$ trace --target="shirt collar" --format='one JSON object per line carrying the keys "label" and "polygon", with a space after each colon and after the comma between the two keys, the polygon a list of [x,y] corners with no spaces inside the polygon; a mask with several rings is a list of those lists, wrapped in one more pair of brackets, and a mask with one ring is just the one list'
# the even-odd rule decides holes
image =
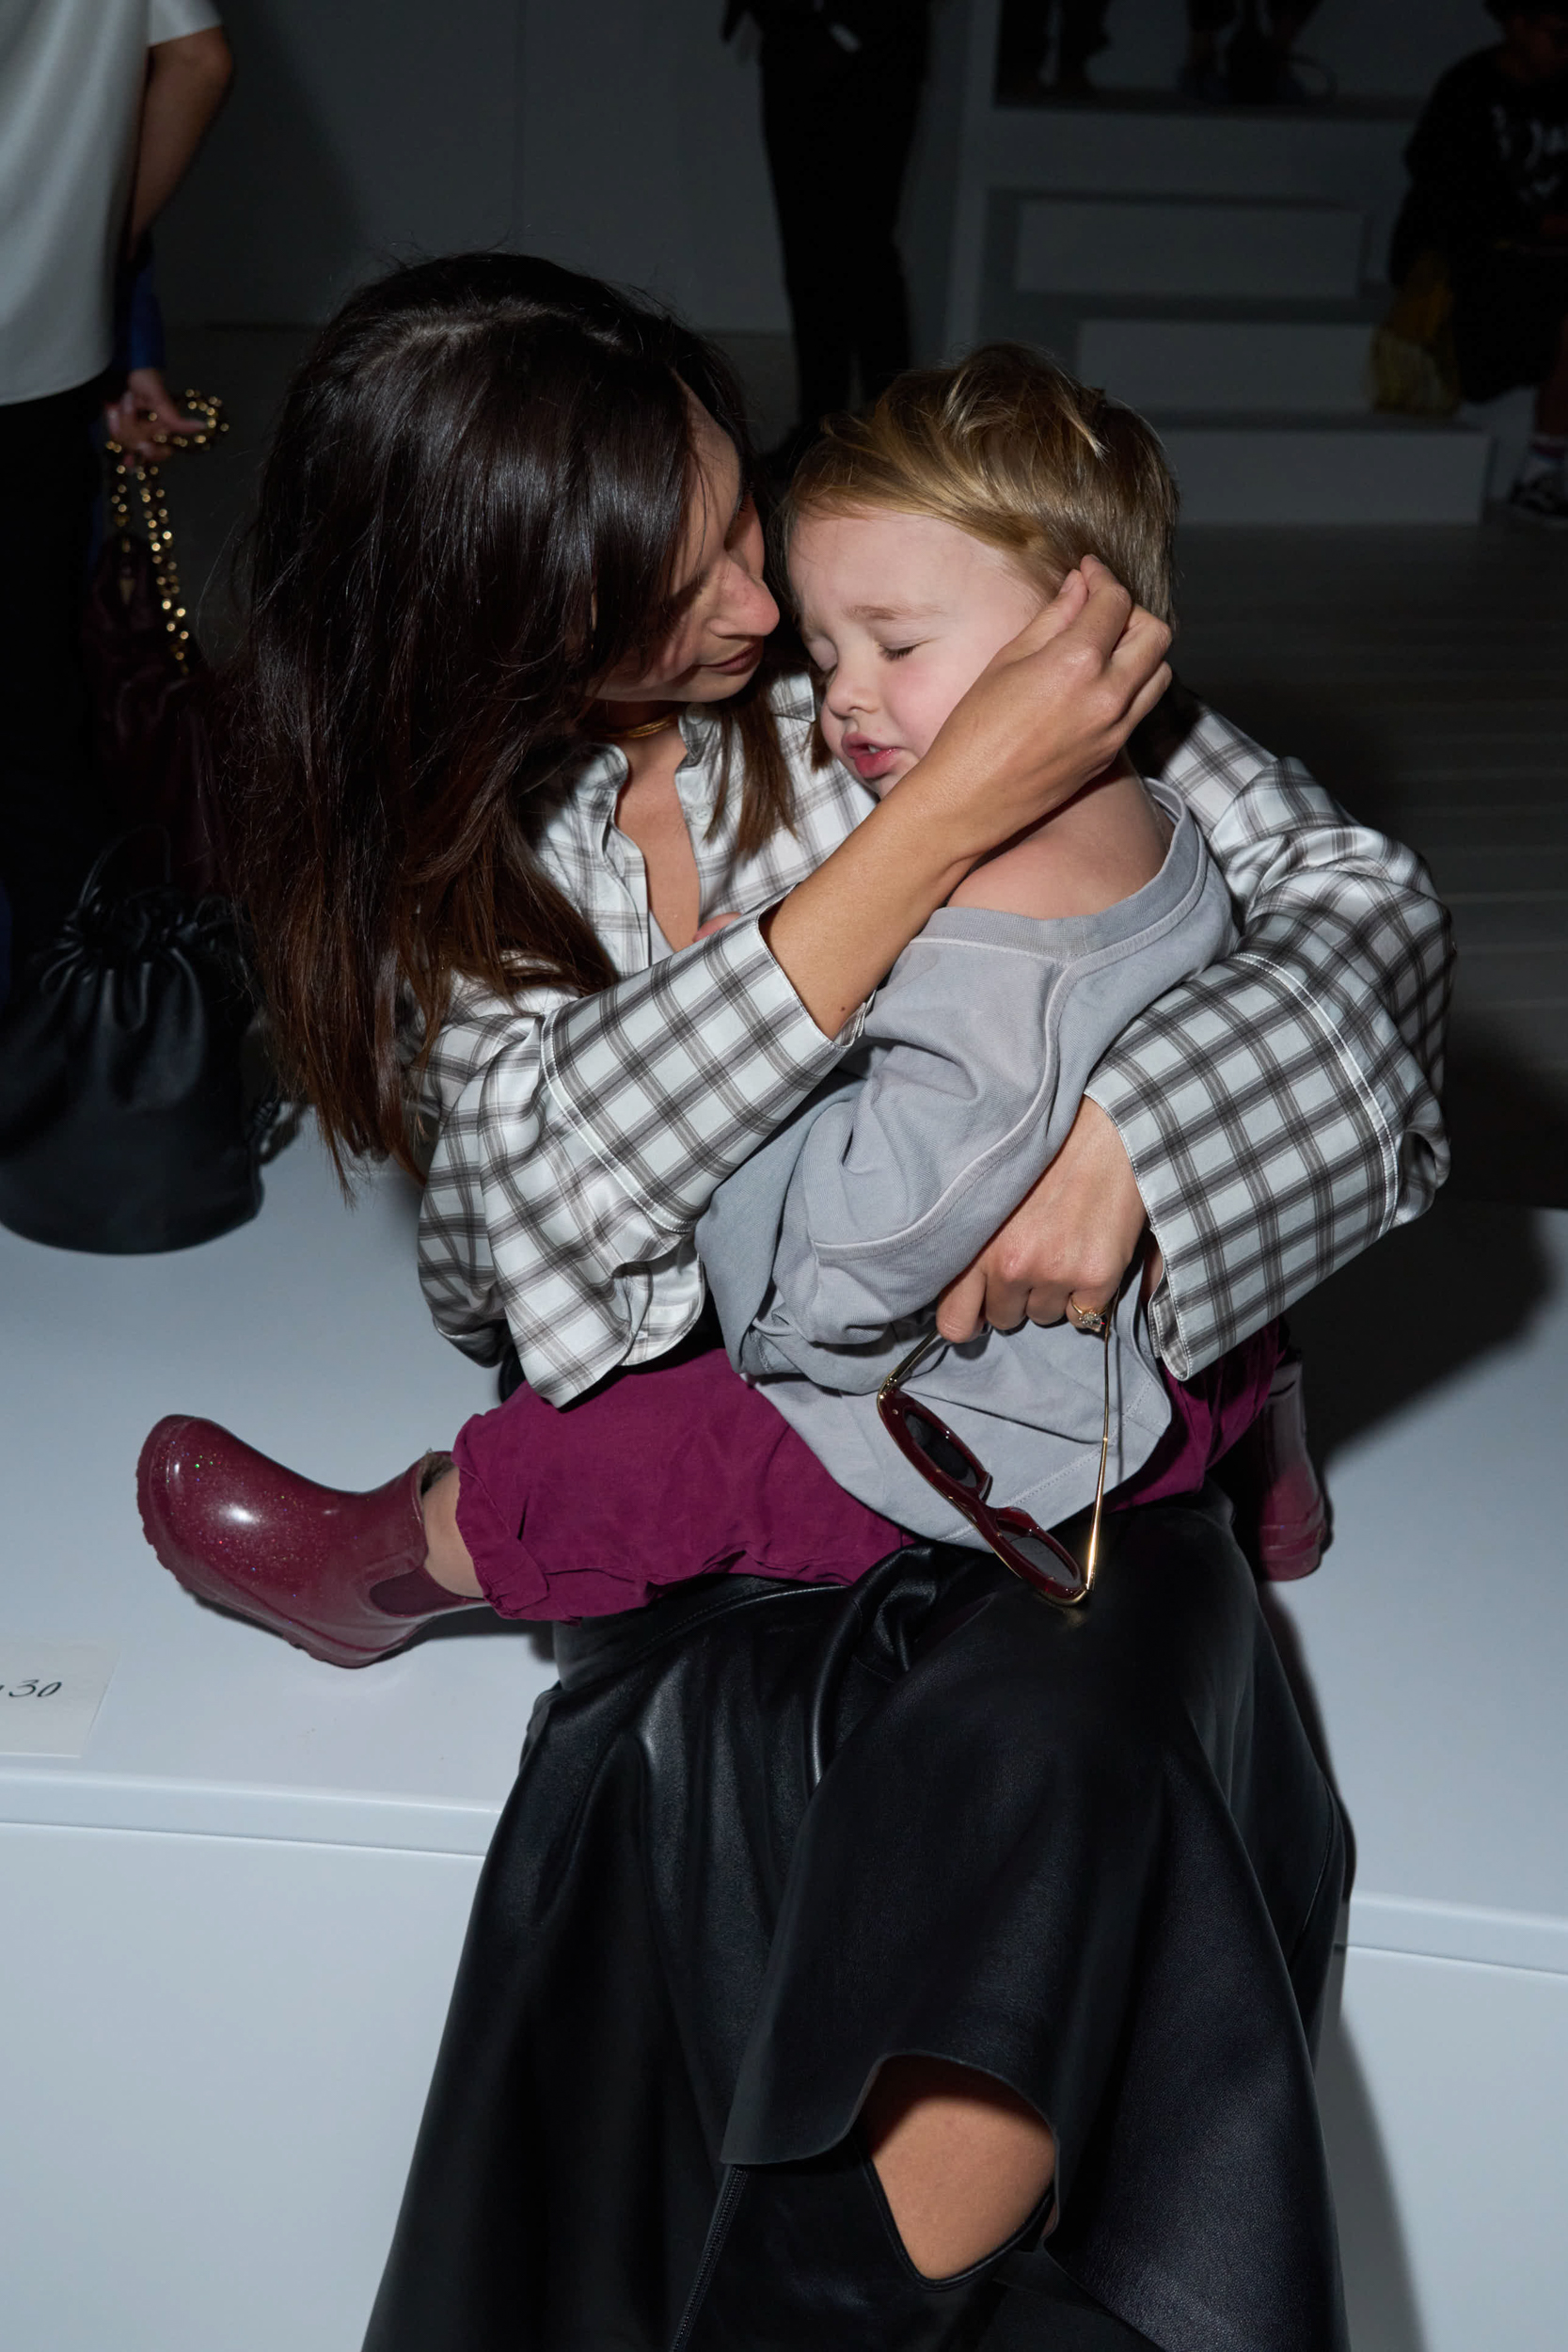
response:
{"label": "shirt collar", "polygon": [[[716,799],[720,727],[717,719],[691,705],[683,715],[679,727],[687,749],[676,773],[677,788],[684,809],[705,823],[711,819]],[[570,790],[571,796],[606,839],[613,826],[615,807],[629,769],[622,747],[607,743],[590,747]]]}

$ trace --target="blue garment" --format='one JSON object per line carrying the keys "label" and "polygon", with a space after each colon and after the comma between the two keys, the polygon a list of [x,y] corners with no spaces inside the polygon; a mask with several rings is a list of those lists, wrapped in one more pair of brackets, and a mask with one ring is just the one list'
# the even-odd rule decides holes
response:
{"label": "blue garment", "polygon": [[163,369],[166,354],[164,323],[155,286],[151,238],[145,236],[135,254],[122,265],[117,277],[114,320],[115,342],[110,372],[119,378],[138,368]]}

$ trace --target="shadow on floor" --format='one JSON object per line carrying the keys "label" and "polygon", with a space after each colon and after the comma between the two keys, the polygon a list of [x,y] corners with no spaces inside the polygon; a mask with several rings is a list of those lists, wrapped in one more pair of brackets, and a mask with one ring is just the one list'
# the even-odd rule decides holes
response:
{"label": "shadow on floor", "polygon": [[1389,1235],[1291,1309],[1291,1335],[1305,1357],[1312,1451],[1322,1463],[1484,1355],[1519,1338],[1556,1287],[1557,1276],[1542,1244],[1537,1210],[1521,1202],[1475,1200],[1446,1192],[1425,1216]]}
{"label": "shadow on floor", "polygon": [[1443,1098],[1454,1156],[1449,1197],[1472,1201],[1568,1209],[1568,1105],[1560,1092],[1516,1063],[1479,1030],[1466,1026],[1454,1029]]}
{"label": "shadow on floor", "polygon": [[553,1623],[502,1619],[489,1608],[471,1610],[434,1620],[420,1637],[421,1642],[483,1639],[516,1640],[526,1645],[536,1658],[547,1662],[553,1661]]}
{"label": "shadow on floor", "polygon": [[[1560,1277],[1542,1234],[1542,1207],[1568,1206],[1568,1113],[1546,1089],[1480,1041],[1459,1045],[1444,1100],[1455,1152],[1451,1181],[1427,1216],[1389,1235],[1291,1311],[1291,1329],[1307,1365],[1309,1436],[1315,1456],[1330,1466],[1337,1452],[1483,1358],[1518,1341],[1557,1289]],[[1352,2339],[1357,2352],[1424,2352],[1426,2344],[1393,2181],[1370,2091],[1340,2011],[1337,1982],[1316,2074],[1333,2174]],[[1313,1747],[1334,1784],[1330,1740],[1294,1619],[1273,1588],[1263,1587],[1261,1603]]]}
{"label": "shadow on floor", "polygon": [[[1351,2337],[1356,2352],[1425,2352],[1425,2342],[1393,2183],[1370,2090],[1339,2009],[1338,1983],[1317,2070],[1320,2107],[1333,2175]],[[1337,1955],[1337,1970],[1342,1975],[1342,1955]]]}

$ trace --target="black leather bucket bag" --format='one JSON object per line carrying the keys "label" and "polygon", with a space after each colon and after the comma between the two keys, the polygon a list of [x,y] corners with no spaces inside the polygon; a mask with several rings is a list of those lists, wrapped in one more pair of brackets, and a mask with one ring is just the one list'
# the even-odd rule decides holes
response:
{"label": "black leather bucket bag", "polygon": [[234,909],[221,897],[194,898],[165,884],[115,895],[105,883],[119,843],[98,861],[54,946],[33,961],[0,1020],[0,1223],[31,1240],[72,1249],[122,1255],[173,1249],[210,1240],[251,1219],[261,1206],[260,1146],[275,1104],[246,1103],[242,1049],[256,1006]]}

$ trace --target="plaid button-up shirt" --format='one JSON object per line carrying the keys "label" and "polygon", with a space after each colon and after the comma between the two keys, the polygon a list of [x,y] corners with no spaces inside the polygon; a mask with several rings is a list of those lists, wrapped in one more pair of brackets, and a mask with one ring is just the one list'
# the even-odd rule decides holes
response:
{"label": "plaid button-up shirt", "polygon": [[[832,1041],[819,1032],[760,936],[759,916],[844,840],[872,803],[845,770],[811,765],[813,701],[804,681],[779,690],[780,725],[798,790],[798,825],[746,860],[736,850],[738,789],[715,825],[720,731],[699,713],[682,723],[689,752],[676,779],[698,862],[703,919],[726,912],[748,918],[674,956],[654,956],[642,858],[613,822],[626,760],[612,748],[594,754],[544,822],[540,850],[556,881],[598,933],[622,979],[587,999],[533,987],[508,1000],[462,983],[427,1062],[420,1107],[436,1135],[419,1230],[421,1281],[437,1327],[472,1356],[493,1361],[509,1326],[530,1385],[562,1405],[616,1366],[657,1358],[692,1327],[705,1297],[691,1231],[713,1191],[822,1079],[859,1033],[858,1019]],[[1274,759],[1215,714],[1174,705],[1143,761],[1190,802],[1235,902],[1242,946],[1132,1024],[1087,1089],[1118,1125],[1165,1264],[1151,1313],[1157,1345],[1178,1377],[1197,1372],[1387,1230],[1427,1208],[1448,1168],[1436,1094],[1450,960],[1448,920],[1416,855],[1347,817],[1297,764]]]}

